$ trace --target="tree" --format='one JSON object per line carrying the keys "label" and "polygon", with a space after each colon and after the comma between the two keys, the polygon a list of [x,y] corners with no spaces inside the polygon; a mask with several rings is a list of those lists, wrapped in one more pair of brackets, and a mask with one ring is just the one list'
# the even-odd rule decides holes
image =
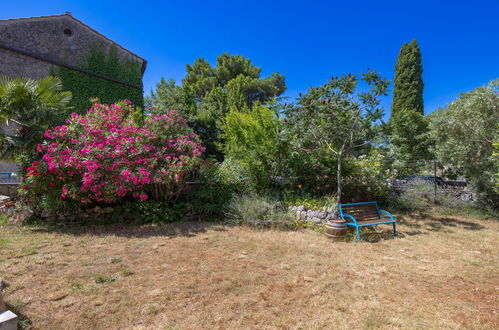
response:
{"label": "tree", "polygon": [[[377,127],[373,124],[382,118],[383,112],[380,106],[380,97],[386,94],[389,82],[377,73],[368,69],[359,79],[356,75],[350,74],[334,77],[321,87],[311,88],[308,93],[298,98],[298,103],[287,112],[287,120],[294,133],[294,137],[298,142],[298,147],[307,152],[318,148],[336,157],[337,161],[336,177],[337,181],[337,201],[341,202],[342,192],[342,163],[345,157],[354,156],[353,151],[358,148],[368,145],[376,136],[378,132]],[[359,81],[367,84],[366,88],[359,88]]]}
{"label": "tree", "polygon": [[400,177],[417,172],[426,165],[426,161],[432,159],[433,156],[430,150],[433,141],[429,132],[428,125],[428,119],[424,117],[421,113],[410,110],[401,110],[392,116],[389,126],[389,133],[390,148],[386,160],[390,163],[390,167],[397,171],[397,175]]}
{"label": "tree", "polygon": [[72,93],[63,91],[60,78],[49,77],[38,80],[34,80],[27,78],[13,78],[3,77],[0,81],[0,122],[2,126],[0,133],[0,159],[5,160],[14,160],[19,162],[23,171],[26,165],[31,162],[36,152],[36,147],[42,140],[44,131],[54,124],[62,122],[67,114],[66,108],[71,99]]}
{"label": "tree", "polygon": [[400,50],[396,64],[393,97],[391,112],[391,117],[404,110],[417,112],[424,116],[423,91],[424,85],[422,77],[423,70],[421,61],[422,57],[418,44],[416,40],[413,40],[409,43],[404,43]]}
{"label": "tree", "polygon": [[424,117],[423,90],[424,85],[422,77],[423,70],[421,61],[422,57],[418,44],[416,40],[412,40],[411,43],[404,43],[400,50],[396,64],[395,71],[394,89],[390,120],[388,127],[388,133],[391,144],[391,148],[389,157],[392,162],[391,166],[399,171],[399,175],[417,171],[420,161],[431,159],[431,154],[428,152],[431,141],[429,138],[427,122]]}
{"label": "tree", "polygon": [[431,115],[430,128],[436,142],[434,150],[438,160],[442,163],[451,167],[454,171],[468,179],[481,196],[481,200],[491,205],[499,206],[499,195],[493,191],[495,167],[492,157],[494,148],[493,143],[497,138],[497,128],[499,124],[499,79],[491,82],[486,86],[462,94],[454,101],[446,107],[438,109]]}
{"label": "tree", "polygon": [[246,109],[242,111],[233,108],[226,117],[223,124],[224,152],[227,158],[236,160],[248,175],[253,185],[259,190],[265,189],[270,185],[272,175],[276,175],[277,168],[276,163],[285,152],[285,142],[279,139],[282,125],[282,122],[271,109],[256,102],[251,109]]}
{"label": "tree", "polygon": [[499,125],[498,125],[496,137],[495,141],[493,143],[494,151],[492,155],[492,159],[495,165],[495,179],[494,177],[495,185],[495,189],[498,194],[499,192]]}
{"label": "tree", "polygon": [[[193,90],[197,101],[201,101],[211,90],[217,87],[222,87],[224,90],[227,85],[231,91],[240,91],[248,107],[250,107],[255,101],[266,102],[283,93],[286,89],[284,76],[278,73],[273,73],[271,76],[261,79],[261,68],[252,64],[251,60],[239,55],[231,55],[227,53],[222,53],[216,60],[216,67],[212,67],[207,61],[202,58],[198,58],[193,65],[187,65],[186,69],[187,73],[182,82],[182,86],[190,86]],[[238,81],[233,82],[234,78]]]}
{"label": "tree", "polygon": [[222,119],[227,115],[230,109],[234,108],[240,111],[251,107],[256,102],[264,103],[272,101],[276,97],[282,94],[286,89],[284,76],[278,73],[272,73],[269,77],[261,78],[261,68],[254,65],[251,60],[242,56],[223,53],[216,60],[216,66],[213,66],[203,58],[199,58],[191,65],[186,66],[187,73],[179,87],[173,80],[167,81],[163,79],[156,85],[156,91],[152,93],[148,100],[156,108],[166,107],[176,109],[189,119],[190,124],[201,137],[205,144],[207,156],[214,156],[220,160],[224,158],[220,147]]}

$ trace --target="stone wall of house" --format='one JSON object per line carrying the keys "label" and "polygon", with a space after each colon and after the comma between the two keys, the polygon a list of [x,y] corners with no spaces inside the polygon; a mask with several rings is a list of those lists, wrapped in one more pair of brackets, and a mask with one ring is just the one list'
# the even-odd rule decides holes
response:
{"label": "stone wall of house", "polygon": [[[76,20],[69,14],[62,15],[22,19],[0,20],[0,43],[58,61],[77,66],[86,59],[92,46],[99,45],[107,51],[114,46],[121,61],[132,59],[144,64],[144,60],[119,46],[82,23]],[[0,76],[19,77],[28,77],[34,79],[38,79],[48,76],[53,68],[52,64],[8,50],[0,48]],[[19,172],[18,166],[12,162],[0,162],[0,172]],[[1,128],[11,134],[16,129],[14,124],[10,127],[2,126]]]}
{"label": "stone wall of house", "polygon": [[[9,46],[21,49],[32,53],[77,66],[88,54],[90,48],[94,45],[99,45],[107,51],[114,46],[121,61],[133,59],[142,63],[142,59],[119,46],[80,22],[74,19],[69,15],[51,16],[27,19],[0,20],[0,42]],[[47,76],[50,72],[51,64],[6,50],[0,48],[0,75],[6,75],[12,77],[25,76],[37,79]]]}

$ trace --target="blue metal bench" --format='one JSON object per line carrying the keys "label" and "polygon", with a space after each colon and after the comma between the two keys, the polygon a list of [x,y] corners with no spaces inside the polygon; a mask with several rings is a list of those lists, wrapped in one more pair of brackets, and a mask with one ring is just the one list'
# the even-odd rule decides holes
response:
{"label": "blue metal bench", "polygon": [[393,235],[396,236],[396,222],[392,215],[387,211],[378,209],[377,201],[371,201],[373,202],[368,202],[345,204],[340,204],[339,207],[341,218],[346,221],[346,225],[355,227],[357,236],[357,241],[360,241],[360,228],[362,227],[373,226],[381,224],[393,224]]}

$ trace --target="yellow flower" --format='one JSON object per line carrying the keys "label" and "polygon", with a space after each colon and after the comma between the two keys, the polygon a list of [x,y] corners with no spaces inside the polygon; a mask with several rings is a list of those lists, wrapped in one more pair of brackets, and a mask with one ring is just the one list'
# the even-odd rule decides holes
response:
{"label": "yellow flower", "polygon": [[302,188],[302,185],[300,184],[296,186],[300,189]]}

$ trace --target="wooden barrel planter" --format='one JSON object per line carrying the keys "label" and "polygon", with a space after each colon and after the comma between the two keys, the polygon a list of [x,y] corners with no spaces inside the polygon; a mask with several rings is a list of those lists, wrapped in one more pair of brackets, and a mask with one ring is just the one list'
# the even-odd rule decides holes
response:
{"label": "wooden barrel planter", "polygon": [[329,220],[326,224],[326,236],[329,238],[336,240],[342,239],[345,235],[347,231],[347,226],[345,221],[341,219],[336,219],[332,220]]}

